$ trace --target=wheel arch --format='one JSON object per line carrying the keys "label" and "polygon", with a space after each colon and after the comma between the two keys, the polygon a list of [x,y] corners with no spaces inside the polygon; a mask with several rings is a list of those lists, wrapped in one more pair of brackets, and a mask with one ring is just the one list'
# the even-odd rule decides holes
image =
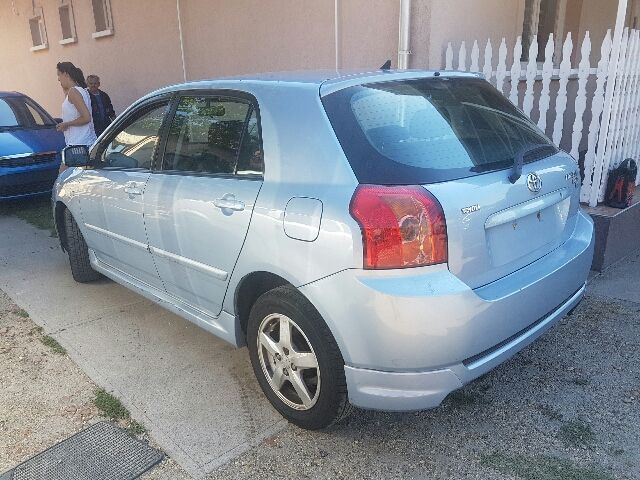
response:
{"label": "wheel arch", "polygon": [[276,274],[266,271],[254,271],[244,276],[237,285],[234,296],[234,310],[239,323],[240,331],[243,340],[246,340],[247,326],[250,312],[252,307],[260,296],[266,292],[281,286],[288,285],[294,286],[288,280]]}

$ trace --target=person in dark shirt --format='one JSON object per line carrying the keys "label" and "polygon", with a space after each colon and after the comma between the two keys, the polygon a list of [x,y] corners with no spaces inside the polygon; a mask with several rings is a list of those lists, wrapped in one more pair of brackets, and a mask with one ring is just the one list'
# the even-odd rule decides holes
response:
{"label": "person in dark shirt", "polygon": [[115,113],[109,95],[100,89],[100,78],[96,75],[89,75],[86,80],[91,100],[94,129],[98,137],[115,118]]}

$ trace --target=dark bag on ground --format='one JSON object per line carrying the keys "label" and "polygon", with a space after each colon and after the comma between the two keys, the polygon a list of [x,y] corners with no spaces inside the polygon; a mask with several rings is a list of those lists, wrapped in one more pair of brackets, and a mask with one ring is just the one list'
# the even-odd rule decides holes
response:
{"label": "dark bag on ground", "polygon": [[627,159],[616,168],[609,172],[609,175],[605,197],[605,201],[606,205],[616,208],[626,208],[630,206],[632,202],[635,189],[635,185],[637,174],[637,163],[632,159]]}

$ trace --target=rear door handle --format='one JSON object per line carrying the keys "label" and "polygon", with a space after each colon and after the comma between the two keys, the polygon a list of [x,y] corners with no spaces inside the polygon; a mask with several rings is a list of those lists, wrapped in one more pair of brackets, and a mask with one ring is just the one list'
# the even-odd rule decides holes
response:
{"label": "rear door handle", "polygon": [[245,203],[236,199],[234,194],[226,194],[221,198],[216,199],[212,202],[215,206],[223,210],[241,211],[245,209]]}
{"label": "rear door handle", "polygon": [[142,195],[142,191],[139,185],[135,182],[127,182],[125,185],[124,191],[129,195]]}

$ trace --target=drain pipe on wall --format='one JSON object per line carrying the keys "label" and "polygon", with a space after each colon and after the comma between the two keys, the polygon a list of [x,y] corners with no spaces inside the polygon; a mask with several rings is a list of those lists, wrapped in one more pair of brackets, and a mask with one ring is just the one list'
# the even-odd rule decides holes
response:
{"label": "drain pipe on wall", "polygon": [[181,21],[180,4],[180,0],[176,0],[177,14],[179,34],[180,47],[181,53],[182,66],[183,74],[183,81],[186,82],[187,80],[186,68],[185,59],[184,49],[183,36]]}
{"label": "drain pipe on wall", "polygon": [[399,36],[398,51],[398,56],[397,69],[409,69],[409,55],[411,55],[410,46],[411,11],[411,0],[400,0]]}

